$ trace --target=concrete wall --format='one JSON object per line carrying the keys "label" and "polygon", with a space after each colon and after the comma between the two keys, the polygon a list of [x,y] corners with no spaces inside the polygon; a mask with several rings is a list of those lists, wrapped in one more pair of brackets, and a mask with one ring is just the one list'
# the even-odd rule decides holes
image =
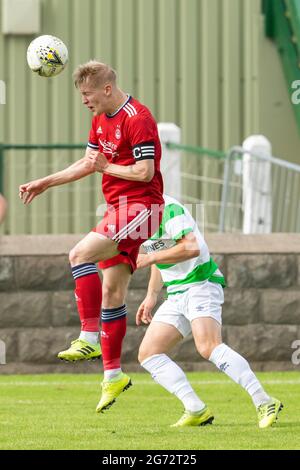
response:
{"label": "concrete wall", "polygon": [[[7,364],[0,367],[0,373],[43,372],[95,372],[101,370],[101,363],[67,364],[56,360],[56,354],[78,336],[79,324],[73,291],[74,287],[68,263],[67,252],[82,236],[0,236],[0,339],[6,343]],[[225,293],[223,340],[245,356],[256,370],[300,369],[291,362],[292,342],[300,338],[300,235],[288,234],[256,235],[251,236],[211,234],[206,237],[211,250],[227,278],[228,286]],[[146,328],[135,326],[135,314],[137,307],[144,297],[148,271],[144,270],[133,276],[127,300],[129,313],[127,334],[124,342],[123,362],[127,370],[140,370],[136,360],[138,347]],[[186,338],[172,356],[188,370],[214,370],[213,366],[201,359],[195,351],[192,338]]]}

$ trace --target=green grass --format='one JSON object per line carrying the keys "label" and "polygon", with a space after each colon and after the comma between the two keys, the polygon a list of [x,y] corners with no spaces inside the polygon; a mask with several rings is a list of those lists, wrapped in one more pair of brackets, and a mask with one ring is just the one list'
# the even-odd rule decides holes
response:
{"label": "green grass", "polygon": [[98,375],[36,375],[0,376],[0,449],[129,449],[159,450],[212,449],[300,449],[300,405],[299,394],[300,376],[298,372],[276,373],[259,373],[258,375],[267,391],[284,402],[284,408],[276,425],[266,430],[259,430],[256,421],[256,413],[251,400],[245,392],[221,373],[193,373],[187,374],[199,396],[206,402],[215,414],[215,420],[212,426],[195,428],[173,429],[168,426],[174,422],[182,415],[182,405],[176,398],[154,383],[147,374],[131,374],[134,386],[120,396],[111,409],[100,415],[94,413],[100,394]]}

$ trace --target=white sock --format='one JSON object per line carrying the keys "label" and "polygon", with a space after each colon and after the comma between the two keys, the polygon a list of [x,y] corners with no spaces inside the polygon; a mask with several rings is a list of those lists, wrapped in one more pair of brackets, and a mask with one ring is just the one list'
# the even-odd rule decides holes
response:
{"label": "white sock", "polygon": [[199,398],[194,391],[181,368],[166,355],[164,354],[158,354],[149,357],[140,364],[151,374],[151,375],[155,382],[156,382],[178,398],[183,404],[185,409],[194,412],[199,411],[205,407],[205,405]]}
{"label": "white sock", "polygon": [[95,345],[99,343],[99,332],[93,332],[81,331],[80,334],[79,339],[83,340]]}
{"label": "white sock", "polygon": [[252,397],[253,402],[257,409],[260,405],[263,405],[271,401],[271,399],[269,395],[261,388],[261,389],[254,393]]}
{"label": "white sock", "polygon": [[212,352],[209,360],[216,365],[216,367],[222,371],[234,381],[243,387],[250,395],[256,407],[270,400],[270,397],[265,393],[261,384],[251,369],[248,362],[240,355],[225,344],[223,343],[215,348]]}
{"label": "white sock", "polygon": [[117,369],[105,370],[104,373],[104,379],[105,381],[109,381],[115,378],[121,372],[121,368],[115,368]]}

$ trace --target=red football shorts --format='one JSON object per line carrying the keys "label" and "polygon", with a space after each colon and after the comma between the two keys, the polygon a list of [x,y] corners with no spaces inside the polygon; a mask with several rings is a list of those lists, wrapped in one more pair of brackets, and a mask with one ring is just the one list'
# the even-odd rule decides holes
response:
{"label": "red football shorts", "polygon": [[99,224],[93,230],[93,231],[113,240],[118,244],[119,254],[109,259],[99,262],[99,268],[104,269],[122,263],[129,264],[133,273],[136,268],[136,263],[141,244],[152,236],[158,229],[161,222],[164,205],[157,204],[145,205],[141,203],[130,203],[119,207],[109,206]]}

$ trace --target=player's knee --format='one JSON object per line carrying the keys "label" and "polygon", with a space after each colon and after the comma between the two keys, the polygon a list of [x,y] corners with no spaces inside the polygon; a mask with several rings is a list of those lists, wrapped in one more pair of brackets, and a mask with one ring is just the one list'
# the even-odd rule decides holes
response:
{"label": "player's knee", "polygon": [[123,290],[120,286],[116,285],[103,284],[102,289],[102,302],[106,307],[107,308],[112,308],[117,307],[123,304],[125,295]]}
{"label": "player's knee", "polygon": [[87,258],[86,254],[83,249],[77,246],[75,246],[69,253],[69,260],[71,265],[74,266],[86,262],[86,258]]}
{"label": "player's knee", "polygon": [[209,360],[210,357],[212,353],[216,346],[218,346],[219,342],[213,341],[204,341],[200,343],[202,344],[197,345],[197,349],[199,353],[204,359]]}
{"label": "player's knee", "polygon": [[152,355],[150,351],[145,347],[142,345],[141,345],[138,352],[138,362],[141,364],[149,357]]}
{"label": "player's knee", "polygon": [[77,257],[76,248],[73,248],[69,253],[69,260],[71,264],[71,265],[75,265],[76,263]]}
{"label": "player's knee", "polygon": [[75,247],[70,251],[69,255],[69,259],[70,263],[72,266],[76,266],[76,265],[80,264],[81,260],[81,255],[80,250],[79,250]]}

